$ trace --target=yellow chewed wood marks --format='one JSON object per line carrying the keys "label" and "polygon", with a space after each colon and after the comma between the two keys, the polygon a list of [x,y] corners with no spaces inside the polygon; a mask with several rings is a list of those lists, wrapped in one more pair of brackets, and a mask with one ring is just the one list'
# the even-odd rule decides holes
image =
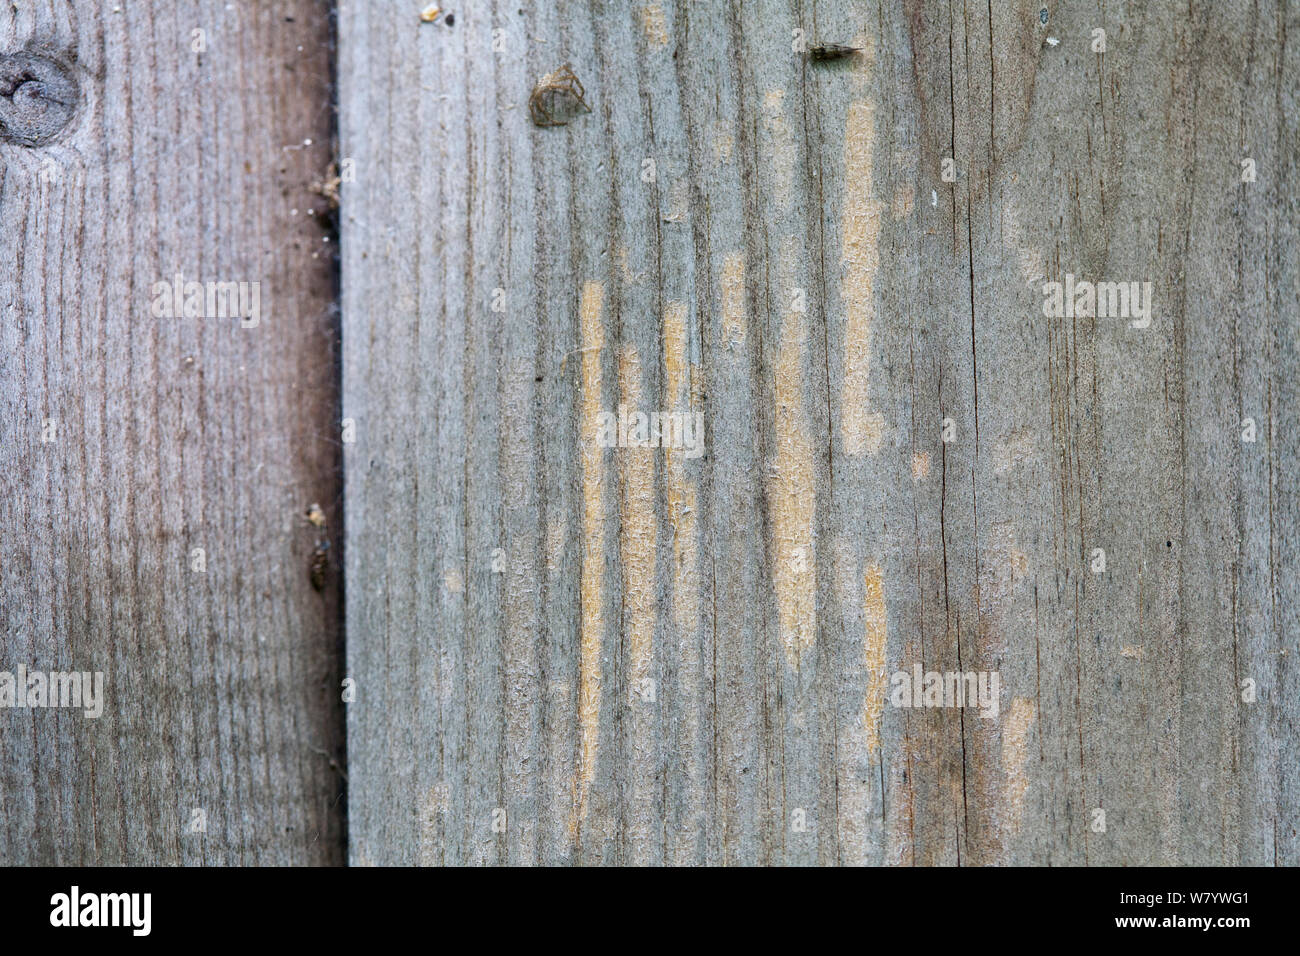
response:
{"label": "yellow chewed wood marks", "polygon": [[590,788],[595,776],[602,682],[601,663],[604,622],[604,499],[603,450],[596,438],[602,404],[602,351],[604,343],[603,308],[604,286],[600,281],[588,281],[583,287],[580,303],[580,323],[582,347],[581,390],[581,449],[583,494],[579,690],[580,748],[577,787],[576,811],[579,819],[585,817]]}
{"label": "yellow chewed wood marks", "polygon": [[444,783],[435,783],[423,794],[420,801],[418,826],[419,840],[418,858],[420,866],[435,866],[441,864],[440,854],[445,823],[449,808],[450,788]]}
{"label": "yellow chewed wood marks", "polygon": [[[688,478],[683,450],[669,447],[664,450],[668,518],[673,531],[673,608],[675,625],[684,648],[683,655],[688,657],[687,647],[694,651],[693,636],[697,626],[699,609],[698,537],[696,524],[697,506],[696,484]],[[667,401],[674,412],[693,412],[691,370],[686,359],[687,349],[687,304],[673,301],[665,309],[663,327]],[[698,661],[693,658],[683,664],[693,669],[698,667]]]}
{"label": "yellow chewed wood marks", "polygon": [[647,275],[646,271],[634,272],[631,267],[629,250],[626,244],[619,243],[616,250],[616,258],[622,280],[626,285],[634,285],[644,282]]}
{"label": "yellow chewed wood marks", "polygon": [[891,213],[894,219],[899,220],[905,219],[911,215],[913,209],[915,194],[912,184],[902,184],[895,190],[891,206]]}
{"label": "yellow chewed wood marks", "polygon": [[1005,797],[1011,833],[1018,832],[1023,815],[1024,798],[1028,787],[1027,767],[1030,735],[1036,714],[1035,701],[1024,697],[1013,697],[1002,735],[1002,766],[1005,779]]}
{"label": "yellow chewed wood marks", "polygon": [[444,587],[449,593],[456,594],[464,593],[464,577],[461,569],[457,566],[450,566],[445,569],[443,577]]}
{"label": "yellow chewed wood marks", "polygon": [[1005,646],[1005,635],[1015,632],[1015,622],[1028,610],[1024,605],[1025,594],[1022,586],[1028,578],[1028,556],[1018,545],[1016,524],[1010,521],[994,521],[982,532],[981,559],[979,565],[979,634],[986,647],[995,652],[1001,652]]}
{"label": "yellow chewed wood marks", "polygon": [[733,158],[735,147],[735,137],[730,124],[725,121],[719,120],[713,124],[711,139],[712,148],[713,166],[715,170],[731,162]]}
{"label": "yellow chewed wood marks", "polygon": [[640,17],[641,25],[647,44],[651,47],[661,47],[667,45],[669,39],[667,29],[666,17],[663,7],[655,2],[640,7]]}
{"label": "yellow chewed wood marks", "polygon": [[668,208],[662,217],[662,221],[666,223],[677,223],[686,221],[689,203],[689,186],[685,180],[679,180],[672,183],[668,190]]}
{"label": "yellow chewed wood marks", "polygon": [[736,251],[727,255],[724,261],[720,287],[723,318],[723,326],[722,330],[724,347],[730,349],[744,344],[748,335],[745,298],[745,260],[743,252]]}
{"label": "yellow chewed wood marks", "polygon": [[928,477],[930,472],[931,462],[929,452],[918,452],[913,454],[912,459],[912,474],[914,481],[921,481]]}
{"label": "yellow chewed wood marks", "polygon": [[864,98],[851,103],[847,116],[844,151],[844,201],[841,224],[842,258],[842,298],[846,314],[843,380],[841,394],[841,426],[845,451],[853,457],[877,453],[883,441],[884,420],[882,415],[872,411],[870,403],[870,378],[872,327],[875,313],[874,286],[879,264],[881,205],[873,197],[874,105]]}
{"label": "yellow chewed wood marks", "polygon": [[785,109],[785,91],[781,89],[772,89],[765,94],[762,105],[763,131],[763,150],[770,163],[773,193],[778,210],[783,210],[791,204],[796,160],[794,139],[791,132]]}
{"label": "yellow chewed wood marks", "polygon": [[546,565],[548,576],[553,578],[559,573],[563,556],[568,529],[564,515],[550,514],[547,519],[546,538]]}
{"label": "yellow chewed wood marks", "polygon": [[1021,428],[1013,432],[995,446],[992,454],[995,470],[999,474],[1004,474],[1021,465],[1034,462],[1037,457],[1032,435],[1028,429]]}
{"label": "yellow chewed wood marks", "polygon": [[1005,251],[1014,255],[1022,281],[1037,293],[1048,274],[1048,265],[1042,252],[1035,246],[1026,240],[1022,223],[1021,201],[1011,192],[1005,198],[1001,207],[1000,215],[1002,238],[1002,246]]}
{"label": "yellow chewed wood marks", "polygon": [[[814,460],[809,418],[805,405],[807,313],[785,303],[781,339],[775,375],[775,411],[776,461],[769,481],[774,534],[773,583],[777,601],[779,634],[790,667],[798,669],[802,653],[810,647],[815,639],[815,563],[813,531],[815,507]],[[792,257],[796,237],[788,237],[783,245]]]}
{"label": "yellow chewed wood marks", "polygon": [[882,568],[872,563],[866,567],[864,574],[864,648],[866,679],[864,722],[868,753],[873,756],[880,752],[880,725],[886,699],[888,679],[886,668],[887,646],[887,621]]}
{"label": "yellow chewed wood marks", "polygon": [[855,93],[862,91],[870,80],[875,62],[875,48],[876,44],[874,35],[866,32],[858,32],[847,45],[858,48],[859,52],[850,62]]}
{"label": "yellow chewed wood marks", "polygon": [[[678,662],[674,692],[686,700],[697,700],[703,678],[703,667],[699,643],[700,595],[700,570],[697,493],[696,483],[689,476],[684,449],[665,447],[664,455],[667,516],[672,532],[672,621],[677,643]],[[663,348],[665,371],[665,402],[672,411],[693,414],[698,405],[693,400],[702,376],[688,361],[687,304],[671,300],[665,308],[663,326]],[[691,786],[701,783],[707,775],[696,746],[700,734],[698,708],[686,707],[675,737],[681,749],[680,769]]]}
{"label": "yellow chewed wood marks", "polygon": [[[686,323],[688,311],[685,303],[678,301],[670,301],[665,309],[663,325],[664,355],[666,382],[666,397],[673,410],[684,411],[688,409],[691,395],[688,365],[686,357],[687,343]],[[727,270],[731,269],[729,256]]]}
{"label": "yellow chewed wood marks", "polygon": [[[623,597],[629,646],[630,669],[629,700],[645,699],[648,694],[646,682],[652,679],[654,653],[656,520],[654,510],[654,448],[636,446],[621,449],[618,455],[623,478],[620,508],[620,548],[623,570]],[[636,349],[628,346],[620,349],[619,370],[621,403],[632,409],[642,408],[642,368]]]}

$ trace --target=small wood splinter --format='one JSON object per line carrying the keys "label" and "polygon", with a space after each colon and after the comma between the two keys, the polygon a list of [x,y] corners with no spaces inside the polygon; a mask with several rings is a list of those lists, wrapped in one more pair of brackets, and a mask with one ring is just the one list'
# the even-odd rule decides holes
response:
{"label": "small wood splinter", "polygon": [[585,90],[567,62],[558,69],[540,78],[532,91],[528,101],[531,118],[536,125],[544,127],[566,125],[567,119],[556,119],[548,107],[547,99],[549,96],[553,104],[555,95],[566,95],[573,98],[586,112],[592,112],[585,100]]}
{"label": "small wood splinter", "polygon": [[832,60],[847,57],[861,52],[861,48],[835,44],[821,44],[810,48],[809,52],[812,59],[818,61]]}

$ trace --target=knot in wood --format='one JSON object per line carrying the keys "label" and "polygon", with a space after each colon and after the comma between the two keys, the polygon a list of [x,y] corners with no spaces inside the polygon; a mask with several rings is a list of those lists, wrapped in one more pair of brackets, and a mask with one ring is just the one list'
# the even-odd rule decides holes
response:
{"label": "knot in wood", "polygon": [[55,60],[33,53],[0,55],[0,140],[27,147],[43,146],[53,141],[69,123],[74,116],[79,100],[78,84],[71,70]]}

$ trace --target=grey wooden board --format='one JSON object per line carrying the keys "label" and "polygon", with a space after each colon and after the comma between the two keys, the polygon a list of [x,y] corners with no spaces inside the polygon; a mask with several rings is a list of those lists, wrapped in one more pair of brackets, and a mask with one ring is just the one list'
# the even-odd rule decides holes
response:
{"label": "grey wooden board", "polygon": [[[308,189],[331,162],[331,28],[329,7],[312,1],[172,3],[55,0],[0,6],[0,61],[32,49],[67,65],[80,97],[76,116],[47,146],[20,145],[9,126],[0,143],[0,455],[0,670],[103,671],[105,706],[98,720],[68,709],[0,709],[0,864],[318,864],[342,862],[343,832],[340,572],[327,571],[319,594],[308,580],[313,547],[341,529],[341,465],[337,421],[337,322],[328,232],[307,211],[324,203]],[[260,282],[260,324],[247,329],[234,319],[156,317],[154,286],[179,272],[189,281]],[[330,524],[321,533],[302,517],[311,502],[320,502]],[[23,120],[11,102],[33,91],[1,98],[0,122]],[[195,809],[206,814],[206,833],[191,832]],[[193,550],[203,549],[207,571],[194,572]]]}
{"label": "grey wooden board", "polygon": [[[355,863],[1290,864],[1297,863],[1297,441],[1297,6],[1253,3],[1053,4],[1026,3],[680,2],[477,5],[424,25],[410,3],[343,1],[339,10],[340,151],[356,172],[343,189],[343,401],[356,441],[345,445],[347,638],[350,860]],[[592,426],[621,402],[635,409],[703,412],[707,453],[597,447]],[[1152,283],[1153,320],[1045,317],[1043,286],[1069,274],[1084,280]],[[893,707],[894,674],[924,670],[997,672],[1000,710]],[[568,61],[593,109],[556,128],[534,127],[527,106],[535,81]],[[860,45],[859,56],[817,64],[792,49],[798,29],[808,41]]]}

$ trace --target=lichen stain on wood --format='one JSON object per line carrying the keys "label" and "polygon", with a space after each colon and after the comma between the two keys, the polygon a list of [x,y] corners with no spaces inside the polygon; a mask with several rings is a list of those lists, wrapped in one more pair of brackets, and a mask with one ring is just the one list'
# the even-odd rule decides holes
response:
{"label": "lichen stain on wood", "polygon": [[595,773],[602,683],[601,660],[604,619],[604,536],[605,518],[603,497],[604,477],[603,451],[596,439],[602,403],[602,352],[604,343],[603,310],[604,284],[592,279],[584,284],[580,304],[580,323],[582,347],[581,418],[580,442],[582,467],[583,508],[583,537],[581,579],[579,718],[581,736],[575,807],[576,818],[570,827],[573,834],[586,814],[590,789]]}
{"label": "lichen stain on wood", "polygon": [[843,277],[842,298],[847,316],[844,349],[844,374],[841,396],[841,423],[845,452],[854,457],[876,453],[881,448],[884,432],[884,417],[870,409],[870,372],[872,324],[875,312],[874,287],[878,266],[881,207],[872,194],[872,171],[874,140],[874,105],[865,99],[857,99],[850,105],[846,122],[844,153],[845,197],[841,224]]}

